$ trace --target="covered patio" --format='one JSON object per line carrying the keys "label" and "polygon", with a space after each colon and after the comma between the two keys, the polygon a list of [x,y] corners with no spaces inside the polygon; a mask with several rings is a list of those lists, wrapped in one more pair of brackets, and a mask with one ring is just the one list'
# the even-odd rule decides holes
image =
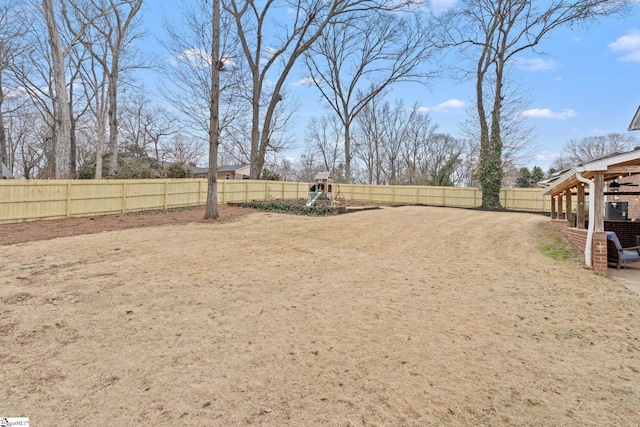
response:
{"label": "covered patio", "polygon": [[615,231],[624,247],[635,246],[640,235],[640,218],[633,218],[627,210],[616,210],[616,205],[623,206],[631,198],[636,199],[640,194],[640,187],[636,186],[640,179],[640,149],[624,153],[614,153],[591,161],[562,172],[544,182],[546,186],[542,194],[551,197],[551,221],[555,228],[569,239],[572,244],[584,252],[586,265],[596,271],[606,273],[608,268],[607,257],[607,242],[606,231]]}

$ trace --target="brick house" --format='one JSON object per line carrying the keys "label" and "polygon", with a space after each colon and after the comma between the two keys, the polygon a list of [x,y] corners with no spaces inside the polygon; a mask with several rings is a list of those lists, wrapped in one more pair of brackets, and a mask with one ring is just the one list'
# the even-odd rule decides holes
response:
{"label": "brick house", "polygon": [[218,167],[217,176],[217,180],[236,180],[249,179],[250,175],[250,165],[246,164],[241,164],[239,165],[234,165],[222,166]]}
{"label": "brick house", "polygon": [[[626,153],[613,153],[582,164],[561,173],[545,182],[546,187],[543,191],[543,195],[551,197],[551,222],[555,229],[567,238],[575,246],[585,252],[585,264],[597,271],[606,273],[608,267],[606,231],[615,231],[623,247],[635,246],[636,236],[640,236],[640,186],[628,185],[640,182],[640,148]],[[628,202],[628,212],[619,210],[620,202]]]}

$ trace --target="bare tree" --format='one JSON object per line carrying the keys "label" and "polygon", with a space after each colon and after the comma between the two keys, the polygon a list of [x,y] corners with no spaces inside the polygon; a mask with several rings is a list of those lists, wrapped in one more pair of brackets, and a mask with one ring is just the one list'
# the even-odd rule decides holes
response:
{"label": "bare tree", "polygon": [[221,42],[220,37],[221,9],[220,0],[212,0],[212,19],[211,24],[212,30],[211,57],[211,95],[209,107],[210,108],[209,141],[209,167],[207,199],[204,219],[215,219],[219,217],[217,202],[217,174],[218,148],[220,141],[220,120],[219,116],[220,110],[220,72],[224,66],[221,56]]}
{"label": "bare tree", "polygon": [[500,209],[500,191],[503,173],[502,163],[503,135],[501,127],[504,98],[504,81],[508,67],[522,52],[534,49],[546,36],[559,27],[585,22],[617,12],[630,3],[626,0],[558,0],[551,2],[537,2],[518,0],[460,0],[441,22],[446,25],[448,42],[461,48],[473,65],[468,71],[475,81],[475,99],[480,131],[480,149],[477,174],[483,193],[482,207],[490,209]]}
{"label": "bare tree", "polygon": [[385,102],[382,106],[380,112],[382,131],[382,144],[384,151],[382,172],[385,177],[386,184],[396,185],[401,183],[402,169],[403,171],[402,150],[403,144],[407,137],[409,121],[407,115],[407,110],[401,100],[397,100],[393,107],[389,102]]}
{"label": "bare tree", "polygon": [[67,81],[65,73],[65,63],[63,50],[61,44],[58,25],[53,4],[53,0],[42,0],[42,7],[48,30],[54,81],[55,83],[55,92],[56,108],[54,132],[55,160],[55,178],[60,179],[70,178],[70,149],[71,129],[69,100],[67,90]]}
{"label": "bare tree", "polygon": [[464,149],[462,143],[458,140],[447,134],[434,134],[430,141],[427,157],[425,160],[426,184],[436,186],[453,186],[460,183],[459,175]]}
{"label": "bare tree", "polygon": [[381,98],[375,97],[367,104],[356,118],[357,127],[356,128],[357,138],[359,141],[359,149],[355,150],[355,154],[364,164],[366,171],[368,184],[376,184],[378,185],[382,183],[382,164],[381,149],[380,145],[383,131],[378,111],[382,102]]}
{"label": "bare tree", "polygon": [[627,135],[616,133],[612,133],[605,135],[584,137],[577,139],[570,139],[563,147],[561,155],[552,165],[559,170],[585,163],[603,156],[618,152],[627,152],[634,148],[638,143],[638,138],[633,135]]}
{"label": "bare tree", "polygon": [[108,144],[107,137],[107,120],[109,105],[107,94],[109,84],[108,77],[99,63],[106,63],[108,56],[108,50],[102,49],[102,61],[96,61],[95,57],[97,50],[97,41],[93,45],[94,52],[90,57],[88,61],[83,62],[80,78],[89,98],[87,105],[90,112],[93,117],[93,121],[95,133],[95,152],[96,156],[95,165],[94,179],[101,179],[103,176],[103,160],[105,148]]}
{"label": "bare tree", "polygon": [[437,126],[426,112],[420,112],[416,103],[412,108],[407,119],[407,129],[401,150],[401,154],[405,165],[405,169],[403,173],[403,183],[412,184],[427,184],[429,157],[434,156],[445,154],[432,145],[436,137]]}
{"label": "bare tree", "polygon": [[196,140],[187,134],[181,133],[177,133],[170,138],[165,139],[160,148],[161,150],[163,159],[171,162],[183,164],[198,164],[203,158],[205,153],[201,144]]}
{"label": "bare tree", "polygon": [[8,138],[10,150],[10,154],[14,161],[16,175],[20,175],[26,179],[43,178],[49,177],[47,170],[47,166],[46,159],[48,152],[53,147],[48,146],[47,136],[50,128],[41,115],[33,106],[29,105],[22,108],[14,114],[10,115],[8,122]]}
{"label": "bare tree", "polygon": [[313,182],[317,173],[323,170],[324,166],[317,158],[313,151],[307,151],[301,155],[298,161],[292,169],[293,174],[298,182]]}
{"label": "bare tree", "polygon": [[57,110],[55,96],[55,84],[52,77],[53,73],[51,68],[50,49],[47,33],[46,24],[41,20],[32,17],[26,23],[28,31],[25,35],[25,48],[13,59],[10,72],[7,76],[11,84],[16,88],[21,88],[29,99],[29,107],[33,106],[41,119],[37,123],[45,123],[48,131],[42,133],[43,139],[42,143],[43,161],[46,166],[41,167],[38,176],[42,178],[55,178],[55,167],[54,142]]}
{"label": "bare tree", "polygon": [[[277,156],[282,153],[295,147],[295,142],[290,131],[290,124],[298,105],[296,98],[292,95],[290,96],[287,90],[283,88],[282,93],[284,98],[290,99],[288,103],[278,103],[274,109],[268,134],[269,144],[265,153],[265,158],[269,156]],[[239,116],[229,123],[222,134],[227,150],[237,162],[250,164],[251,159],[251,116],[250,112],[245,117]],[[262,104],[264,106],[268,104],[269,100],[265,98]]]}
{"label": "bare tree", "polygon": [[69,4],[76,19],[81,22],[89,22],[89,27],[85,24],[76,34],[77,38],[91,54],[95,60],[99,63],[108,79],[107,98],[108,102],[109,140],[110,155],[109,168],[109,175],[115,174],[118,164],[118,88],[121,81],[121,74],[126,70],[142,66],[125,55],[131,49],[133,41],[144,35],[139,29],[140,22],[136,17],[142,5],[142,0],[86,0],[82,2],[73,2]]}
{"label": "bare tree", "polygon": [[18,15],[22,13],[17,4],[7,0],[1,0],[0,3],[0,162],[11,168],[8,156],[9,152],[6,127],[4,122],[5,108],[4,104],[5,100],[5,83],[4,76],[11,68],[13,64],[15,56],[19,54],[24,48],[24,37],[26,30],[23,19],[19,19]]}
{"label": "bare tree", "polygon": [[344,131],[344,149],[346,176],[350,179],[351,161],[354,154],[351,148],[351,133],[352,123],[367,103],[394,84],[400,82],[412,81],[426,84],[436,73],[425,71],[425,63],[432,55],[435,49],[431,39],[430,29],[422,24],[423,18],[418,11],[408,14],[401,14],[375,10],[363,13],[351,14],[343,17],[346,23],[331,25],[324,31],[317,41],[305,54],[305,62],[311,77],[309,81],[319,90],[323,97],[343,123]]}
{"label": "bare tree", "polygon": [[[211,83],[212,75],[210,46],[212,45],[213,29],[211,24],[212,14],[210,0],[198,0],[184,7],[181,12],[182,25],[177,25],[167,17],[164,24],[168,38],[161,42],[170,55],[161,71],[172,84],[162,84],[164,96],[170,104],[184,115],[182,119],[188,123],[194,134],[209,135],[209,104],[211,100]],[[231,31],[232,25],[230,17],[221,13],[220,20],[220,51],[222,66],[220,72],[219,113],[221,139],[227,140],[234,134],[239,122],[242,118],[250,115],[250,105],[243,88],[246,77],[245,69],[238,63],[237,58],[241,54],[238,50],[238,43]]]}
{"label": "bare tree", "polygon": [[359,151],[369,169],[369,178],[375,177],[375,184],[400,184],[403,169],[402,149],[406,141],[409,127],[408,122],[407,110],[401,100],[397,100],[393,106],[387,101],[370,103],[363,110],[363,114],[357,118],[360,129],[361,147]]}
{"label": "bare tree", "polygon": [[374,98],[373,102],[367,105],[357,119],[359,144],[358,157],[364,162],[370,183],[383,184],[413,184],[447,186],[459,184],[463,155],[465,151],[463,142],[456,139],[447,134],[437,133],[437,127],[428,114],[419,110],[416,105],[409,109],[405,107],[402,101],[396,101],[393,106],[387,101],[382,102]]}
{"label": "bare tree", "polygon": [[[501,161],[503,176],[501,186],[508,186],[508,177],[514,176],[522,165],[526,165],[533,157],[535,130],[526,117],[521,114],[525,107],[530,101],[528,90],[523,89],[516,78],[512,73],[508,73],[503,80],[503,91],[505,95],[501,108],[500,121],[501,138],[502,146]],[[479,120],[477,106],[470,106],[467,110],[467,119],[460,125],[462,133],[469,144],[478,146],[467,151],[476,154],[467,156],[466,161],[469,174],[475,176],[469,176],[469,180],[478,182],[479,172],[478,167],[481,137],[478,125]],[[483,103],[490,104],[491,98],[489,93]],[[487,83],[489,88],[491,83]]]}
{"label": "bare tree", "polygon": [[[120,110],[121,139],[125,146],[131,147],[129,151],[143,153],[154,158],[157,162],[164,160],[165,154],[171,151],[184,152],[182,148],[173,150],[170,142],[164,143],[163,139],[179,132],[176,119],[163,107],[154,103],[144,94],[135,94],[126,96],[124,106]],[[193,161],[192,155],[188,161]]]}
{"label": "bare tree", "polygon": [[322,156],[322,160],[326,171],[330,171],[335,179],[335,171],[337,163],[342,156],[344,147],[343,143],[344,133],[343,125],[339,118],[334,114],[326,114],[319,118],[313,117],[309,122],[307,126],[305,138],[309,150],[316,152]]}
{"label": "bare tree", "polygon": [[[401,9],[411,2],[403,1],[339,0],[297,0],[283,4],[272,0],[268,0],[259,8],[257,4],[249,0],[229,0],[225,4],[225,9],[233,16],[237,33],[251,77],[249,84],[251,95],[251,179],[258,179],[264,164],[266,153],[270,145],[269,133],[276,105],[283,99],[282,92],[285,81],[299,57],[307,51],[324,31],[329,24],[339,22],[344,15],[361,11],[388,8]],[[267,81],[271,81],[265,113],[261,116],[262,100],[265,95]],[[291,12],[285,17],[278,19],[284,7]]]}
{"label": "bare tree", "polygon": [[235,51],[237,44],[229,30],[231,26],[222,14],[220,0],[201,0],[184,9],[183,14],[186,26],[177,31],[170,22],[164,23],[170,38],[163,45],[173,55],[165,70],[165,74],[171,77],[174,87],[166,90],[167,99],[193,123],[197,134],[201,135],[206,132],[209,146],[208,155],[209,173],[205,219],[218,218],[217,195],[217,183],[218,153],[222,135],[229,132],[232,124],[249,111],[249,105],[242,93],[243,69],[235,63]]}

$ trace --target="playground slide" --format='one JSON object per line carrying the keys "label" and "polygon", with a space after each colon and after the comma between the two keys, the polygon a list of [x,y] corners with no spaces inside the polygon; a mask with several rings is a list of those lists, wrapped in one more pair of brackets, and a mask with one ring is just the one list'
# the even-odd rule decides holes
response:
{"label": "playground slide", "polygon": [[307,207],[314,206],[318,199],[324,194],[324,190],[317,191],[313,198],[309,200],[306,204]]}

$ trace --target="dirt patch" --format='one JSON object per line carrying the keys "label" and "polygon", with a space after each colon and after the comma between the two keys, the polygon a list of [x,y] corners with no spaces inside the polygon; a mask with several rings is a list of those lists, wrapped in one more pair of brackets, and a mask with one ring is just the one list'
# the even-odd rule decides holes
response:
{"label": "dirt patch", "polygon": [[640,416],[640,297],[617,282],[586,270],[576,262],[549,259],[538,248],[551,240],[547,219],[536,215],[421,207],[398,207],[320,218],[313,218],[261,212],[220,223],[190,222],[67,237],[3,247],[0,268],[0,363],[1,415],[28,416],[34,425],[46,425],[52,418],[70,425],[289,425],[293,426],[438,425],[635,425]]}
{"label": "dirt patch", "polygon": [[[69,218],[54,220],[16,223],[0,225],[0,245],[5,245],[79,235],[151,226],[197,222],[207,222],[203,219],[206,208],[202,205],[193,207],[158,211],[133,213],[127,214]],[[220,217],[215,222],[222,222],[231,221],[241,216],[249,214],[252,210],[226,205],[219,205],[219,211]]]}

